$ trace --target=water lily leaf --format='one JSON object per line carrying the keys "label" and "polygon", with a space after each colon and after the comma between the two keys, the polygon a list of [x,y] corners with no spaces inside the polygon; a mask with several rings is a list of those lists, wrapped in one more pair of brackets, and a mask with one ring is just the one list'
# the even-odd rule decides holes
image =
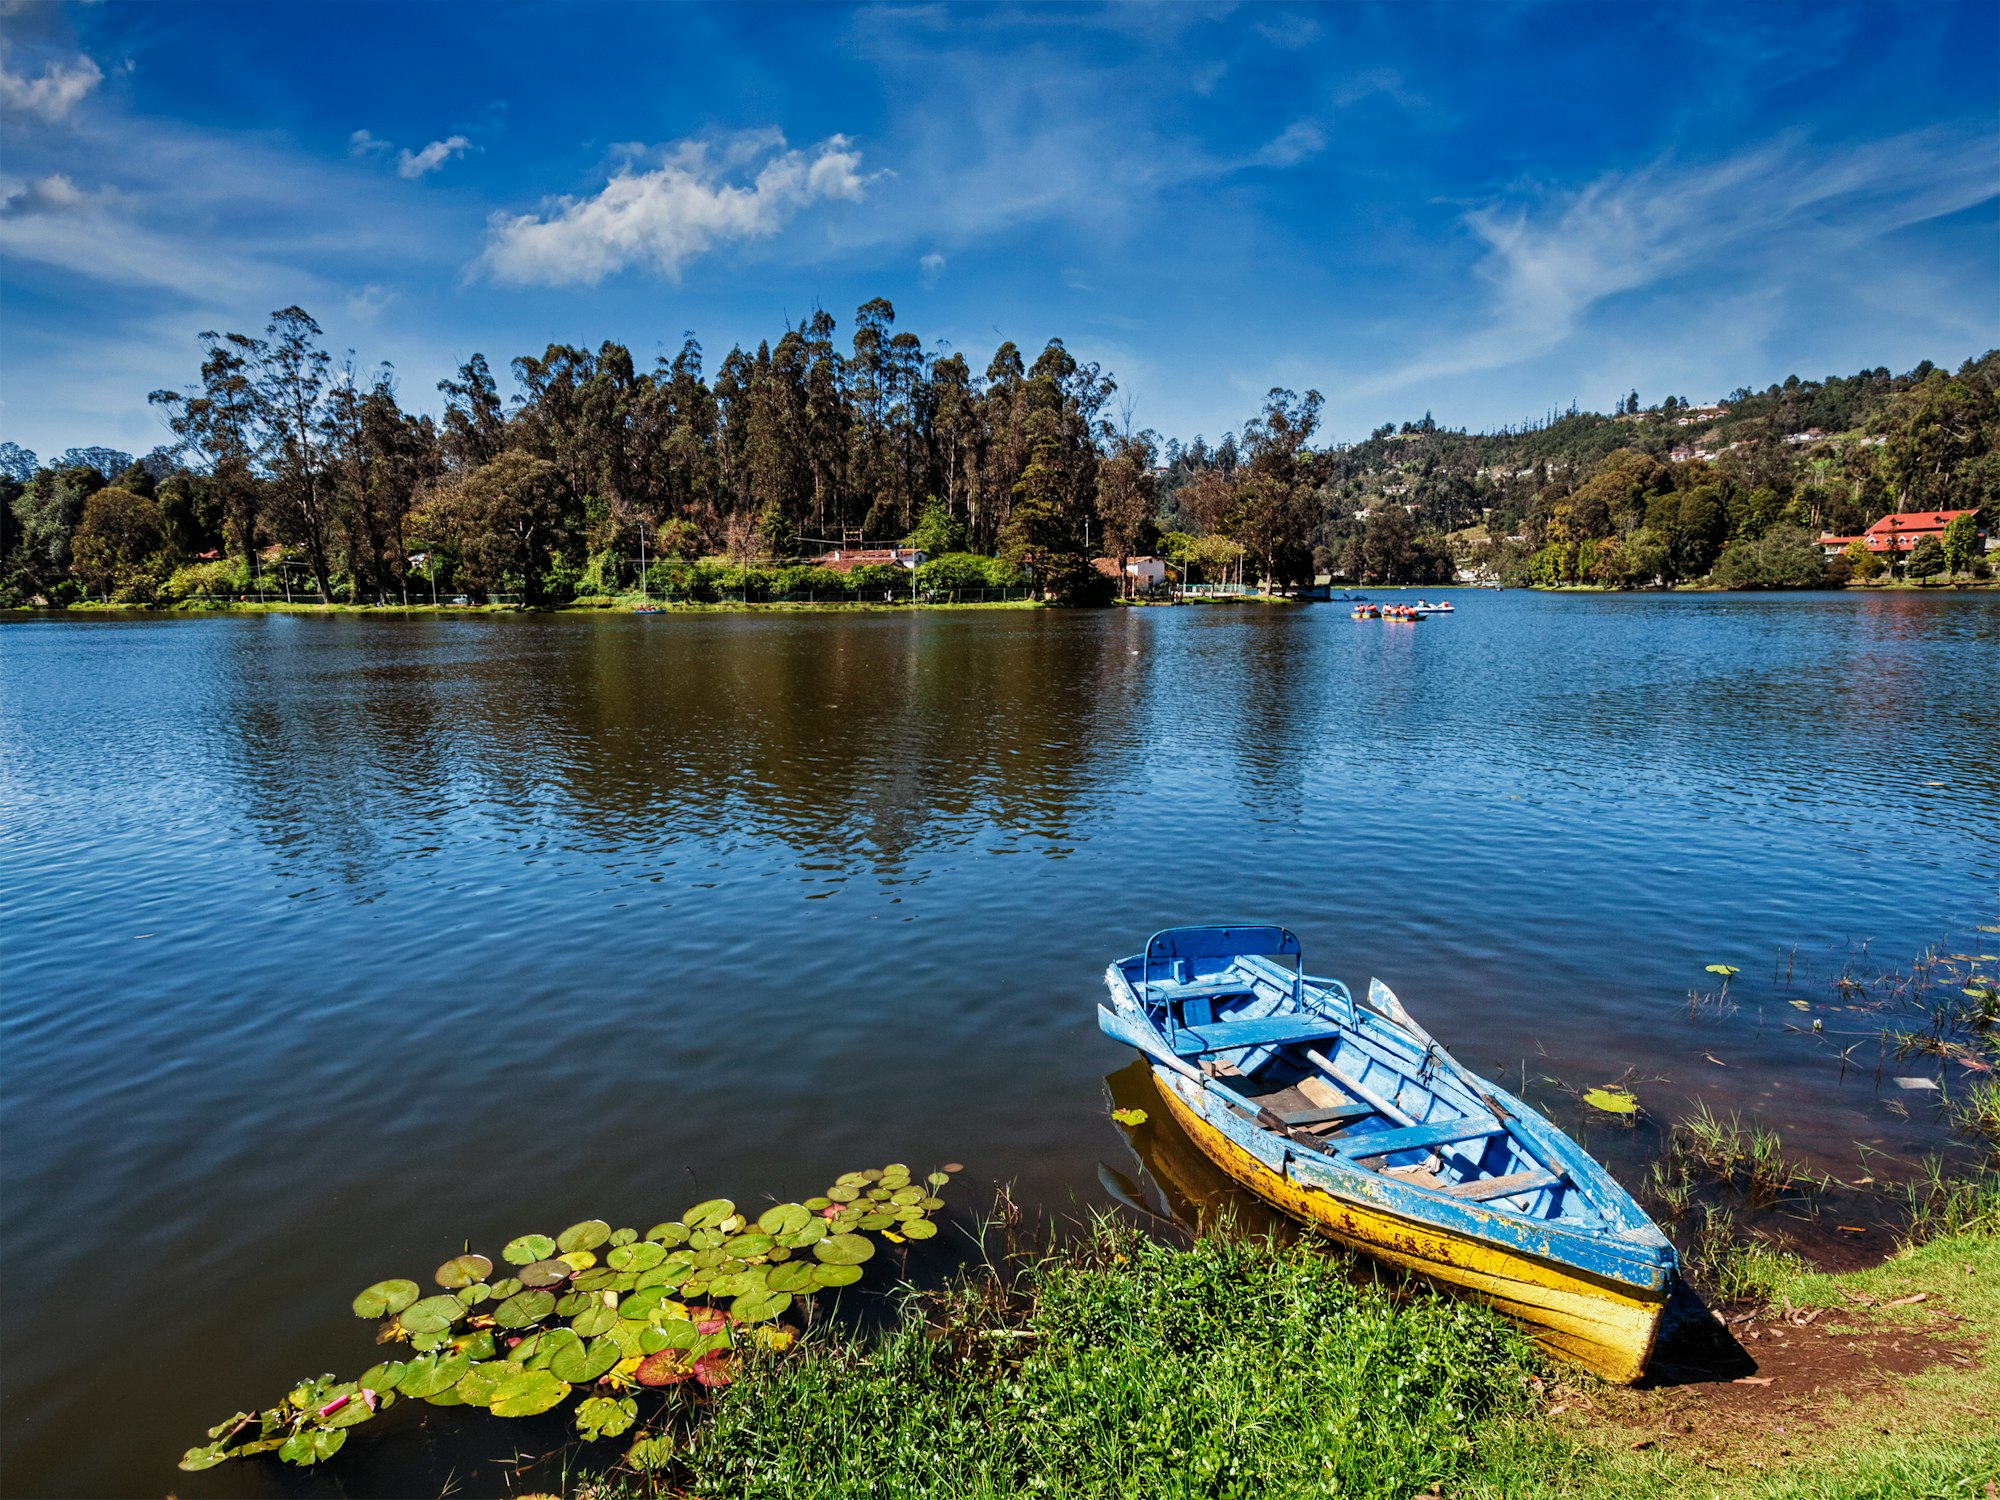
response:
{"label": "water lily leaf", "polygon": [[185,1452],[177,1467],[184,1471],[197,1472],[213,1467],[234,1456],[220,1441],[203,1446],[191,1448]]}
{"label": "water lily leaf", "polygon": [[[1142,1108],[1121,1108],[1111,1111],[1111,1120],[1128,1127],[1136,1127],[1145,1123],[1149,1117],[1146,1110]],[[932,1173],[930,1179],[933,1185],[940,1185],[949,1180],[942,1174]]]}
{"label": "water lily leaf", "polygon": [[379,1362],[364,1372],[357,1382],[361,1387],[374,1390],[379,1394],[395,1390],[400,1383],[407,1367],[402,1361],[391,1361]]}
{"label": "water lily leaf", "polygon": [[1624,1115],[1635,1114],[1639,1108],[1638,1100],[1628,1091],[1616,1085],[1609,1085],[1590,1089],[1583,1096],[1583,1102],[1601,1111]]}
{"label": "water lily leaf", "polygon": [[545,1288],[558,1285],[567,1280],[574,1274],[574,1268],[563,1259],[544,1259],[522,1267],[518,1277],[524,1288]]}
{"label": "water lily leaf", "polygon": [[587,1338],[601,1335],[608,1332],[619,1320],[617,1308],[599,1303],[571,1317],[570,1327],[579,1335]]}
{"label": "water lily leaf", "polygon": [[436,1393],[454,1385],[465,1374],[471,1363],[464,1353],[457,1351],[422,1355],[408,1362],[398,1388],[401,1394],[414,1399],[428,1399]]}
{"label": "water lily leaf", "polygon": [[488,1283],[481,1281],[459,1289],[456,1295],[461,1304],[467,1307],[472,1307],[492,1298],[492,1288]]}
{"label": "water lily leaf", "polygon": [[823,1196],[815,1196],[804,1201],[802,1205],[810,1213],[816,1214],[829,1206],[830,1200]]}
{"label": "water lily leaf", "polygon": [[938,1231],[936,1225],[926,1219],[916,1219],[905,1223],[902,1230],[904,1236],[912,1240],[923,1240],[935,1237]]}
{"label": "water lily leaf", "polygon": [[[948,1184],[950,1180],[949,1174],[942,1172],[933,1172],[927,1176],[927,1182],[934,1187],[942,1187]],[[1144,1111],[1138,1111],[1142,1116]],[[1114,1111],[1114,1118],[1117,1116]]]}
{"label": "water lily leaf", "polygon": [[[582,1272],[572,1278],[571,1284],[577,1289],[587,1291],[596,1291],[611,1287],[620,1280],[620,1273],[607,1266],[599,1266]],[[567,1263],[566,1259],[561,1263]]]}
{"label": "water lily leaf", "polygon": [[651,1331],[662,1338],[659,1348],[688,1350],[696,1347],[703,1337],[696,1323],[690,1319],[678,1317],[665,1318]]}
{"label": "water lily leaf", "polygon": [[508,1360],[474,1365],[452,1388],[462,1403],[477,1407],[489,1407],[495,1394],[503,1382],[523,1372],[524,1366],[517,1361]]}
{"label": "water lily leaf", "polygon": [[557,1248],[556,1242],[547,1236],[539,1234],[531,1234],[518,1237],[503,1248],[503,1257],[510,1265],[523,1266],[552,1256]]}
{"label": "water lily leaf", "polygon": [[609,1239],[612,1227],[603,1220],[591,1219],[572,1224],[557,1236],[556,1247],[561,1252],[582,1251],[593,1251]]}
{"label": "water lily leaf", "polygon": [[859,1280],[862,1274],[859,1265],[832,1263],[824,1263],[814,1268],[814,1280],[820,1288],[835,1288],[851,1284]]}
{"label": "water lily leaf", "polygon": [[804,1225],[779,1237],[779,1243],[786,1248],[794,1250],[804,1249],[820,1241],[830,1232],[826,1219],[812,1218]]}
{"label": "water lily leaf", "polygon": [[665,1247],[655,1242],[644,1241],[630,1243],[611,1249],[606,1257],[606,1265],[617,1270],[640,1272],[658,1264],[666,1258],[667,1252]]}
{"label": "water lily leaf", "polygon": [[624,1356],[618,1340],[601,1336],[588,1343],[564,1347],[549,1365],[549,1369],[556,1377],[573,1385],[584,1384],[597,1380],[613,1368]]}
{"label": "water lily leaf", "polygon": [[735,1206],[732,1201],[725,1198],[718,1198],[704,1201],[688,1209],[681,1218],[691,1231],[718,1225],[735,1214]]}
{"label": "water lily leaf", "polygon": [[1726,978],[1734,975],[1740,972],[1739,967],[1718,963],[1705,965],[1705,971]]}
{"label": "water lily leaf", "polygon": [[687,1240],[689,1232],[688,1227],[679,1220],[662,1221],[649,1229],[645,1237],[648,1241],[654,1241],[669,1247],[683,1243]]}
{"label": "water lily leaf", "polygon": [[847,1203],[852,1202],[862,1195],[862,1188],[852,1184],[837,1184],[828,1190],[827,1196],[834,1203]]}
{"label": "water lily leaf", "polygon": [[621,1227],[612,1231],[608,1242],[614,1249],[635,1242],[639,1237],[636,1229],[628,1227]]}
{"label": "water lily leaf", "polygon": [[731,1315],[742,1323],[758,1323],[767,1322],[781,1315],[790,1306],[792,1295],[784,1291],[756,1290],[736,1296],[731,1305]]}
{"label": "water lily leaf", "polygon": [[557,1259],[566,1264],[575,1272],[586,1272],[597,1266],[598,1258],[594,1251],[582,1249],[563,1252]]}
{"label": "water lily leaf", "polygon": [[527,1289],[506,1300],[496,1308],[493,1316],[499,1325],[510,1328],[526,1327],[539,1322],[553,1313],[556,1299],[552,1293],[539,1289]]}
{"label": "water lily leaf", "polygon": [[450,1330],[446,1329],[429,1330],[409,1335],[409,1345],[414,1352],[422,1352],[440,1348],[449,1343],[452,1337]]}
{"label": "water lily leaf", "polygon": [[775,1240],[772,1235],[758,1231],[751,1231],[735,1235],[728,1240],[723,1248],[729,1255],[747,1261],[765,1254],[774,1246]]}
{"label": "water lily leaf", "polygon": [[548,1371],[530,1370],[513,1376],[500,1384],[493,1394],[490,1409],[495,1416],[514,1418],[533,1416],[549,1410],[570,1395],[571,1385]]}
{"label": "water lily leaf", "polygon": [[478,1361],[493,1358],[496,1352],[496,1343],[493,1333],[488,1329],[477,1330],[454,1341],[453,1347],[466,1355],[469,1360]]}
{"label": "water lily leaf", "polygon": [[576,1410],[575,1423],[579,1432],[588,1439],[616,1437],[629,1430],[636,1420],[637,1403],[632,1397],[618,1398],[597,1396],[585,1399]]}
{"label": "water lily leaf", "polygon": [[633,1378],[641,1385],[656,1387],[678,1385],[695,1375],[695,1362],[684,1349],[668,1347],[646,1356],[635,1370]]}
{"label": "water lily leaf", "polygon": [[508,1277],[491,1283],[490,1289],[492,1297],[499,1300],[504,1300],[522,1290],[522,1284],[517,1277]]}
{"label": "water lily leaf", "polygon": [[556,1357],[565,1350],[583,1348],[583,1340],[569,1328],[554,1328],[524,1339],[512,1352],[512,1358],[527,1368],[553,1368]]}
{"label": "water lily leaf", "polygon": [[421,1289],[413,1282],[403,1279],[393,1279],[379,1282],[367,1288],[353,1299],[352,1308],[357,1316],[368,1319],[377,1319],[400,1313],[418,1299]]}
{"label": "water lily leaf", "polygon": [[483,1255],[467,1253],[450,1258],[436,1269],[435,1280],[439,1286],[455,1291],[483,1281],[492,1269],[492,1261]]}
{"label": "water lily leaf", "polygon": [[915,1186],[905,1186],[892,1193],[890,1200],[894,1204],[906,1206],[919,1204],[927,1195],[923,1189]]}
{"label": "water lily leaf", "polygon": [[796,1261],[773,1267],[767,1275],[765,1284],[770,1291],[796,1294],[808,1292],[815,1284],[814,1268],[812,1264],[802,1261]]}
{"label": "water lily leaf", "polygon": [[413,1333],[435,1333],[447,1329],[467,1312],[465,1306],[453,1295],[434,1295],[411,1304],[399,1314],[399,1320],[404,1328]]}
{"label": "water lily leaf", "polygon": [[321,1462],[333,1456],[347,1440],[346,1430],[309,1428],[295,1433],[281,1444],[278,1450],[279,1456],[283,1461],[297,1465],[308,1466]]}
{"label": "water lily leaf", "polygon": [[625,1462],[636,1469],[649,1472],[663,1467],[671,1461],[674,1450],[673,1438],[669,1433],[661,1432],[642,1438],[630,1446],[625,1455]]}
{"label": "water lily leaf", "polygon": [[[885,1212],[877,1212],[862,1216],[858,1221],[858,1227],[869,1230],[881,1230],[898,1221],[890,1214]],[[816,1247],[815,1253],[819,1254]]]}
{"label": "water lily leaf", "polygon": [[703,1387],[717,1388],[729,1385],[733,1379],[730,1368],[731,1356],[729,1350],[717,1349],[703,1355],[696,1361],[695,1376]]}
{"label": "water lily leaf", "polygon": [[811,1212],[802,1205],[794,1203],[781,1203],[773,1206],[758,1216],[757,1226],[760,1231],[775,1238],[802,1228],[812,1217]]}

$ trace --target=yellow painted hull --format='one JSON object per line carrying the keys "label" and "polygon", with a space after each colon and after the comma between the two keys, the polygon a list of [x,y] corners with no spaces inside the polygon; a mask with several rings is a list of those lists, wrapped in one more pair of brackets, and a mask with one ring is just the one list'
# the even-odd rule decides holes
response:
{"label": "yellow painted hull", "polygon": [[1464,1291],[1520,1322],[1539,1343],[1608,1380],[1627,1384],[1639,1379],[1650,1357],[1667,1297],[1666,1289],[1649,1295],[1623,1284],[1475,1237],[1454,1233],[1334,1196],[1281,1175],[1210,1124],[1163,1080],[1159,1090],[1177,1121],[1206,1156],[1256,1196],[1369,1256]]}

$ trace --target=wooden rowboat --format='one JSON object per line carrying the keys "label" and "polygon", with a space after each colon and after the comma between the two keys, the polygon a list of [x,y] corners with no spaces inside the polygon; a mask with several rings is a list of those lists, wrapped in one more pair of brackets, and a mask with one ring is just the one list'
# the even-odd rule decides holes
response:
{"label": "wooden rowboat", "polygon": [[1299,939],[1281,926],[1227,925],[1169,928],[1106,971],[1112,1004],[1098,1007],[1101,1029],[1146,1054],[1172,1114],[1202,1152],[1255,1195],[1368,1255],[1464,1291],[1519,1320],[1540,1342],[1611,1380],[1630,1383],[1645,1369],[1677,1268],[1674,1247],[1625,1191],[1579,1146],[1520,1100],[1462,1068],[1378,980],[1360,1005],[1339,981],[1305,976]]}

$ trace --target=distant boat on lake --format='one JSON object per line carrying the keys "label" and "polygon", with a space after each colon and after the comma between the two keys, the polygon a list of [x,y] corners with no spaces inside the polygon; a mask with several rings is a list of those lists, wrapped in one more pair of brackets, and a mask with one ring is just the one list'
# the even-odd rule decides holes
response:
{"label": "distant boat on lake", "polygon": [[1259,1198],[1378,1259],[1463,1290],[1521,1321],[1543,1343],[1611,1380],[1630,1383],[1644,1371],[1676,1273],[1677,1254],[1662,1232],[1594,1159],[1526,1104],[1459,1065],[1377,980],[1363,1006],[1336,980],[1304,976],[1300,941],[1282,926],[1177,927],[1153,934],[1142,953],[1113,963],[1105,974],[1112,1004],[1098,1007],[1101,1030],[1146,1054],[1172,1115],[1205,1155]]}

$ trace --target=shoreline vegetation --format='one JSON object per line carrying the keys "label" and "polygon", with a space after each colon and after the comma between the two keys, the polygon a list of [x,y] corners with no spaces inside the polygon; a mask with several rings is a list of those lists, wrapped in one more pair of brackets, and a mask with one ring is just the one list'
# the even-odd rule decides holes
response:
{"label": "shoreline vegetation", "polygon": [[[930,349],[878,298],[857,308],[846,340],[824,310],[708,370],[695,338],[645,371],[624,345],[555,346],[511,360],[508,395],[481,354],[439,384],[439,415],[406,412],[392,370],[333,353],[303,308],[276,311],[262,334],[202,332],[193,381],[149,395],[171,439],[140,458],[107,447],[72,449],[46,463],[16,443],[0,441],[0,607],[210,607],[248,597],[405,607],[433,598],[536,608],[761,593],[856,602],[892,592],[1092,605],[1154,585],[1208,584],[1275,592],[1325,579],[1348,589],[1489,582],[1526,587],[1790,589],[1897,583],[1985,586],[1995,573],[1985,544],[2000,523],[2000,350],[1946,369],[1929,364],[1739,389],[1715,405],[1624,395],[1609,415],[1572,409],[1488,433],[1449,429],[1427,414],[1346,442],[1321,438],[1322,394],[1274,388],[1241,429],[1181,442],[1119,419],[1114,378],[1052,338],[1034,358],[1004,341],[980,372],[961,354]],[[1917,512],[1964,514],[1906,532]]]}

